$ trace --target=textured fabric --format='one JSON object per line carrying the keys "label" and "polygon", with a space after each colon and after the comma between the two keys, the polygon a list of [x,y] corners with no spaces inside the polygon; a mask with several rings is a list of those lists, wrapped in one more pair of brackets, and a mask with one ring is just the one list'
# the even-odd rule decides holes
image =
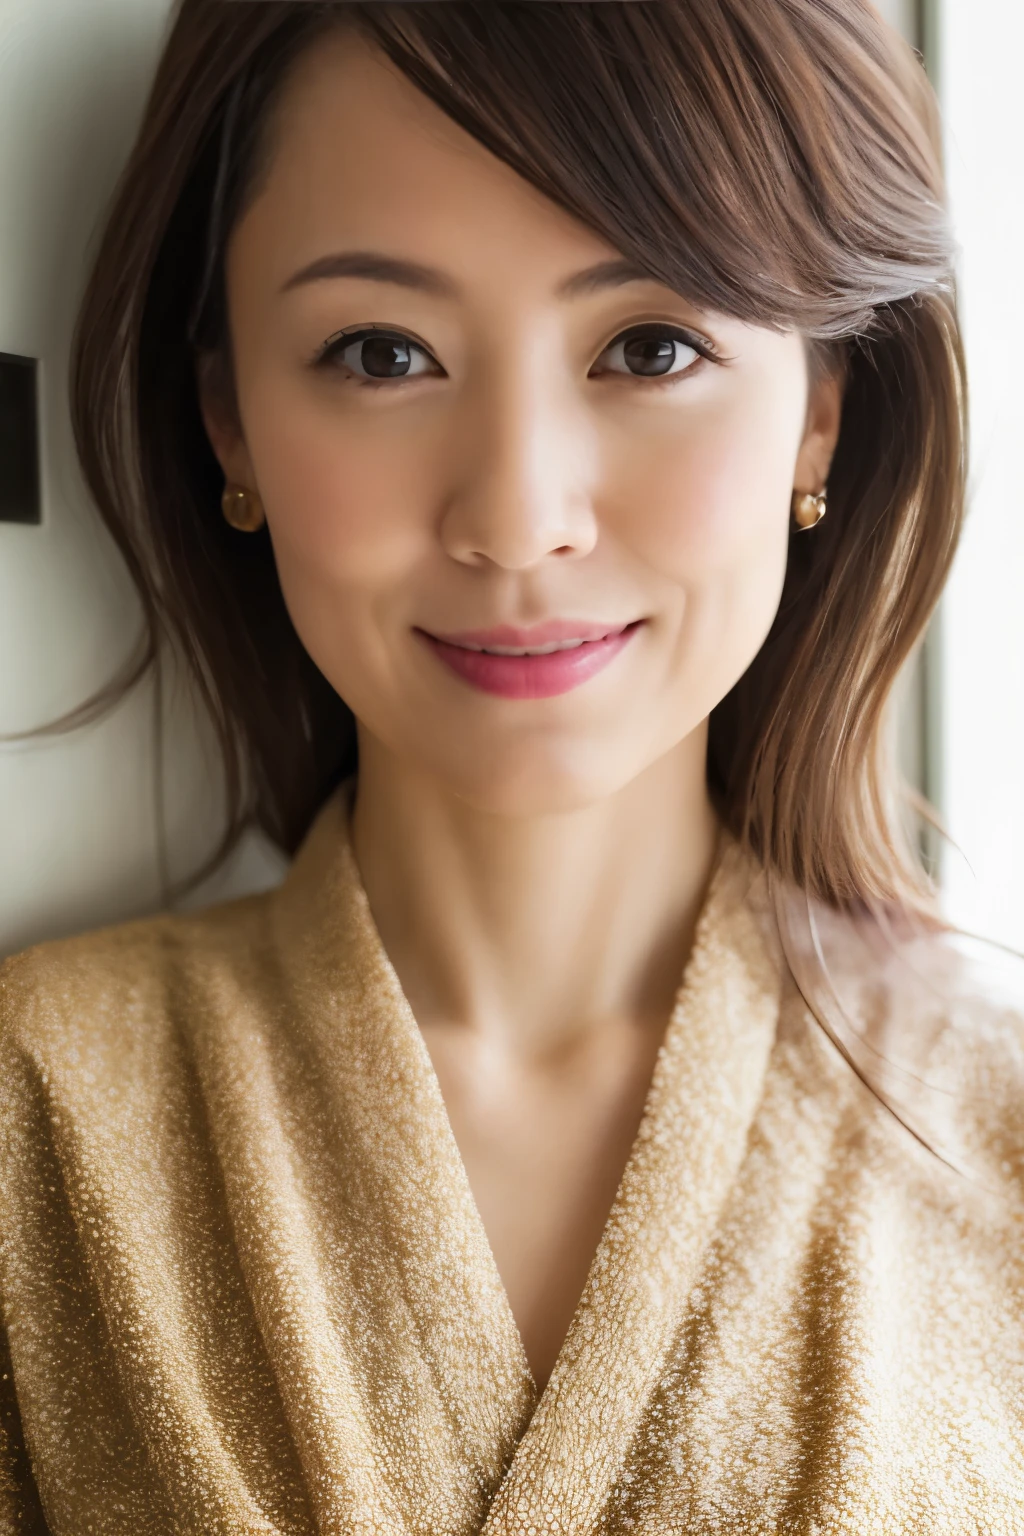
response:
{"label": "textured fabric", "polygon": [[[191,916],[148,920],[27,952],[2,969],[0,1092],[0,1292],[6,1336],[0,1354],[0,1531],[113,1536],[312,1536],[690,1535],[951,1536],[1024,1531],[1024,1254],[1021,1243],[1023,1028],[1019,1015],[981,1006],[928,1030],[930,1061],[966,1091],[943,1100],[982,1176],[953,1171],[880,1108],[810,1017],[773,937],[756,871],[725,839],[629,1162],[556,1369],[539,1400],[424,1044],[376,933],[348,841],[346,799],[326,806],[281,890]],[[867,978],[865,1010],[892,1024],[881,971]]]}

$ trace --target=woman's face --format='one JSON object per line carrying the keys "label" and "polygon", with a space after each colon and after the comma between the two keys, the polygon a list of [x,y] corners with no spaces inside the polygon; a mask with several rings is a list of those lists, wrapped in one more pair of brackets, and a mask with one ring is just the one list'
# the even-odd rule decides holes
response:
{"label": "woman's face", "polygon": [[626,269],[618,252],[542,196],[442,114],[357,36],[340,33],[315,46],[297,67],[278,110],[265,175],[229,246],[228,285],[238,411],[236,419],[204,388],[206,423],[228,479],[260,492],[286,601],[301,642],[358,719],[361,736],[478,807],[508,814],[536,814],[583,805],[615,792],[688,737],[700,745],[708,715],[749,665],[767,635],[782,591],[793,489],[821,489],[838,429],[839,386],[809,383],[803,340],[698,311],[668,288]]}

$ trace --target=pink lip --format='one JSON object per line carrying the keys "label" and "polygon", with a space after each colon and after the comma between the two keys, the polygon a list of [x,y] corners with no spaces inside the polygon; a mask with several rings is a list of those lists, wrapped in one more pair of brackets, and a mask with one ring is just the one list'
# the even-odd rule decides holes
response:
{"label": "pink lip", "polygon": [[[417,633],[458,677],[478,689],[504,698],[527,699],[551,697],[573,690],[604,669],[624,649],[644,621],[639,621],[623,626],[608,626],[560,619],[530,628],[502,627],[437,636],[419,629]],[[467,647],[493,646],[527,648],[568,640],[582,640],[581,644],[572,649],[531,656],[503,656]]]}

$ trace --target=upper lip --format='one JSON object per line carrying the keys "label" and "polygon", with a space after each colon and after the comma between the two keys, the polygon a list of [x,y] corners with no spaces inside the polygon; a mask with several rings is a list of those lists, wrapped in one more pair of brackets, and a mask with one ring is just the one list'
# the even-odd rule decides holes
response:
{"label": "upper lip", "polygon": [[553,648],[603,640],[621,634],[635,620],[615,623],[558,619],[527,627],[500,625],[486,629],[470,630],[448,633],[424,631],[433,638],[444,643],[467,649],[506,652],[536,651],[548,647]]}

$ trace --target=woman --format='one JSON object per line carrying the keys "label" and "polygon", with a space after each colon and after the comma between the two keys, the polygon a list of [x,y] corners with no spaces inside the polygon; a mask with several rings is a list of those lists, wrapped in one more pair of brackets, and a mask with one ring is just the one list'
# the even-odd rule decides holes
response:
{"label": "woman", "polygon": [[817,1533],[1019,1531],[1024,1515],[1021,1019],[968,991],[907,838],[885,753],[885,701],[943,586],[962,514],[964,393],[933,105],[917,61],[862,0],[642,0],[638,3],[331,5],[183,0],[82,310],[73,384],[78,440],[91,487],[143,594],[150,641],[125,687],[169,639],[190,667],[221,734],[233,833],[254,821],[296,859],[281,889],[190,916],[163,916],[31,951],[3,973],[3,1530],[66,1533]]}

